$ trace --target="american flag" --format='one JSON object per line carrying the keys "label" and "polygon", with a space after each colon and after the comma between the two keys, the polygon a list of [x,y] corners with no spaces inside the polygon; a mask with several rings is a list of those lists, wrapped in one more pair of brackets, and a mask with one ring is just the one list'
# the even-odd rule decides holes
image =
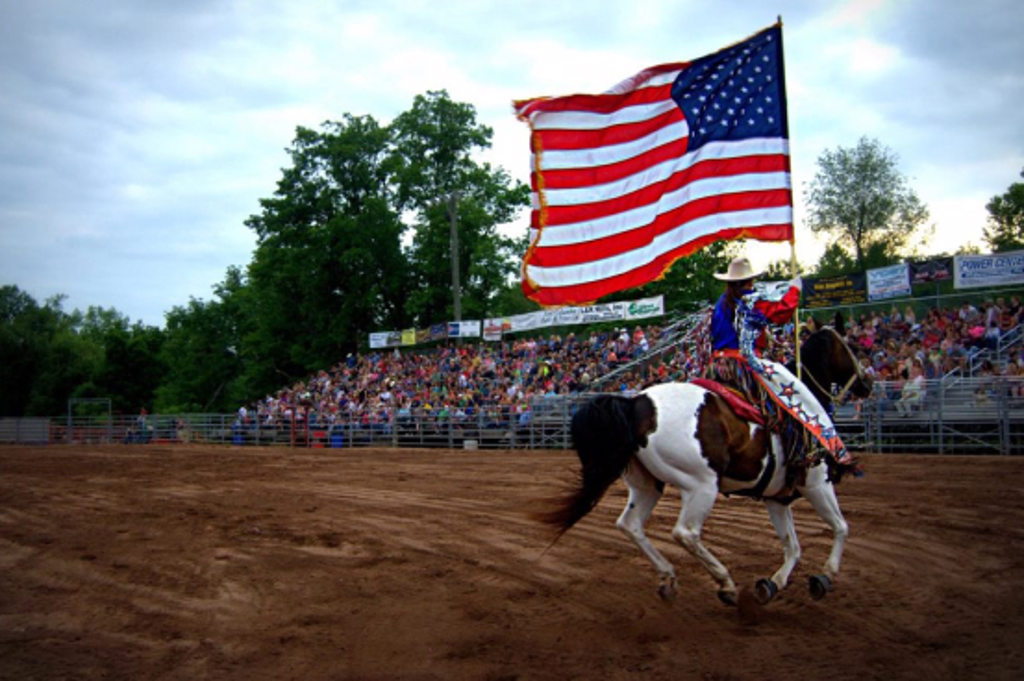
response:
{"label": "american flag", "polygon": [[780,24],[774,25],[744,41],[690,62],[660,65],[645,70],[603,94],[530,99],[514,103],[516,114],[531,127],[533,209],[531,215],[530,245],[523,262],[523,290],[527,297],[545,306],[588,304],[610,293],[639,286],[660,278],[676,260],[716,241],[745,238],[773,241],[793,240],[792,203]]}

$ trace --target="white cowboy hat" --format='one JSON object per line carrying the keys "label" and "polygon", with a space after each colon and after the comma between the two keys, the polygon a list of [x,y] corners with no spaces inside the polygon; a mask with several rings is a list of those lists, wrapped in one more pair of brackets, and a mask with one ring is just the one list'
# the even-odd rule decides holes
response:
{"label": "white cowboy hat", "polygon": [[717,279],[722,281],[733,282],[743,281],[753,279],[759,277],[762,273],[753,271],[749,259],[745,257],[737,257],[732,260],[729,265],[726,273],[714,273],[713,276]]}

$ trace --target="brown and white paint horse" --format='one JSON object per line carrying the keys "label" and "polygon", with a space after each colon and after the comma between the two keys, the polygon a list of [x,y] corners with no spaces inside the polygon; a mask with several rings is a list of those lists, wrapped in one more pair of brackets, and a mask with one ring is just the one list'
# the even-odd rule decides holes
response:
{"label": "brown and white paint horse", "polygon": [[[825,460],[797,471],[788,471],[782,457],[780,436],[737,416],[722,396],[687,383],[666,383],[648,388],[636,396],[601,395],[582,405],[572,420],[572,436],[582,466],[579,486],[559,501],[557,507],[536,517],[556,527],[558,537],[593,509],[610,485],[621,475],[628,488],[628,502],[616,524],[652,562],[661,580],[659,594],[667,600],[676,594],[675,568],[646,537],[644,528],[667,483],[681,490],[682,507],[671,535],[708,570],[719,586],[718,597],[728,604],[737,604],[738,589],[725,565],[701,542],[701,529],[719,494],[745,494],[763,499],[773,525],[783,545],[784,563],[770,578],[757,581],[754,594],[761,603],[769,602],[786,585],[801,555],[790,503],[804,496],[833,532],[833,544],[822,573],[810,577],[811,596],[818,600],[830,590],[837,575],[848,531]],[[862,398],[871,392],[870,380],[859,373],[859,366],[837,333],[825,328],[809,337],[808,344],[829,358],[821,364],[830,372],[817,378],[821,385],[836,383]]]}

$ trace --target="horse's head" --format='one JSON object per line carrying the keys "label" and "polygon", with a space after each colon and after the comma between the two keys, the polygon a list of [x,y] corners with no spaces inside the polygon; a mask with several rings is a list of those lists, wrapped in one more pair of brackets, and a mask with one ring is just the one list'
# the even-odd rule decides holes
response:
{"label": "horse's head", "polygon": [[829,387],[834,383],[841,388],[836,400],[841,402],[847,392],[859,398],[866,398],[871,394],[873,387],[873,379],[864,373],[854,353],[837,330],[831,327],[825,327],[810,335],[801,348],[801,360],[805,382],[822,404],[827,405],[832,399]]}

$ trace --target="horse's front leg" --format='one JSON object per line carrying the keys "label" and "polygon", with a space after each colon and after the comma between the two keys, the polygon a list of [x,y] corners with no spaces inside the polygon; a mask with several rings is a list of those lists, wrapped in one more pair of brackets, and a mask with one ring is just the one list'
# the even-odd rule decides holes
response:
{"label": "horse's front leg", "polygon": [[772,600],[778,592],[786,588],[792,572],[801,557],[801,550],[796,534],[791,506],[766,498],[765,505],[774,528],[783,545],[784,557],[783,563],[770,579],[762,579],[758,581],[755,590],[756,598],[763,604]]}
{"label": "horse's front leg", "polygon": [[823,574],[810,576],[810,593],[815,600],[822,598],[832,589],[832,583],[839,573],[841,560],[848,532],[848,525],[843,516],[838,503],[833,484],[827,480],[826,464],[818,464],[809,471],[807,484],[801,491],[818,514],[830,527],[833,533],[833,544],[828,558],[823,567]]}
{"label": "horse's front leg", "polygon": [[718,559],[701,541],[701,532],[703,524],[710,513],[717,497],[717,484],[712,480],[683,491],[682,508],[672,534],[677,541],[702,563],[719,585],[718,597],[728,605],[737,605],[738,590],[726,567]]}
{"label": "horse's front leg", "polygon": [[618,518],[616,526],[625,533],[653,564],[661,580],[658,592],[663,600],[672,600],[676,594],[676,574],[673,566],[653,545],[646,536],[644,528],[655,506],[662,496],[663,484],[656,480],[638,461],[633,459],[622,476],[628,487],[628,499],[626,507]]}

